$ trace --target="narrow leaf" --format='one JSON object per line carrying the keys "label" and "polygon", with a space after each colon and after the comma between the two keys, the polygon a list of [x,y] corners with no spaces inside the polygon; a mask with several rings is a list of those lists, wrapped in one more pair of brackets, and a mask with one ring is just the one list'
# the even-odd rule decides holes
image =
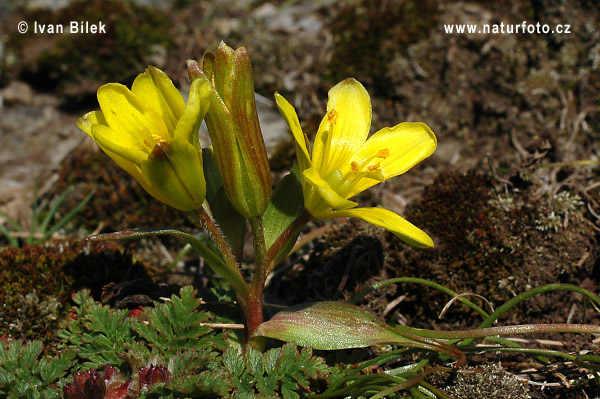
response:
{"label": "narrow leaf", "polygon": [[73,188],[74,187],[70,186],[62,192],[60,196],[55,200],[53,205],[48,211],[46,216],[40,225],[38,229],[39,233],[44,234],[50,222],[60,206],[64,202],[68,195],[72,192]]}
{"label": "narrow leaf", "polygon": [[76,214],[80,212],[83,208],[90,200],[94,194],[94,191],[91,191],[85,198],[60,221],[47,232],[44,233],[44,238],[46,239],[52,236],[53,233],[57,231],[61,228],[73,218]]}
{"label": "narrow leaf", "polygon": [[232,286],[238,293],[243,294],[247,293],[248,287],[239,269],[230,268],[220,257],[212,251],[198,238],[190,234],[175,229],[163,228],[153,228],[151,229],[145,229],[125,230],[118,232],[96,235],[88,237],[88,240],[97,241],[137,239],[161,235],[167,235],[179,237],[185,240],[207,263],[215,272],[223,276]]}

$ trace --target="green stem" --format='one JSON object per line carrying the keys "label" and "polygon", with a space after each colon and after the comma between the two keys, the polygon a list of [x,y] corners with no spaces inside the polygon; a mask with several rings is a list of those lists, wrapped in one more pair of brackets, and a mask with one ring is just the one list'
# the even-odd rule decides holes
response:
{"label": "green stem", "polygon": [[272,271],[279,261],[288,254],[280,254],[280,252],[290,239],[300,232],[301,229],[309,222],[312,216],[305,208],[302,213],[289,225],[273,243],[268,250],[266,256],[266,263],[267,265],[266,276]]}
{"label": "green stem", "polygon": [[488,317],[478,328],[483,328],[491,326],[500,316],[519,303],[529,298],[542,293],[560,290],[571,291],[576,292],[588,297],[599,305],[600,303],[600,297],[582,288],[576,286],[565,284],[551,284],[539,287],[538,287],[516,296],[501,306]]}
{"label": "green stem", "polygon": [[[449,369],[444,367],[436,366],[423,371],[414,377],[405,381],[402,383],[396,386],[388,388],[379,392],[375,395],[370,398],[375,399],[385,398],[396,392],[406,389],[410,387],[415,386],[423,382],[424,378],[428,375],[440,371],[449,371]],[[442,392],[437,389],[435,394],[439,397],[449,399],[449,396]]]}
{"label": "green stem", "polygon": [[532,348],[520,348],[498,347],[468,347],[462,349],[470,352],[503,352],[518,353],[532,355],[539,355],[555,357],[560,357],[568,361],[577,361],[577,356],[572,355],[559,351],[555,350]]}
{"label": "green stem", "polygon": [[203,228],[206,230],[209,236],[223,257],[227,265],[233,269],[239,269],[238,263],[221,231],[213,219],[205,209],[206,201],[198,211],[199,218]]}
{"label": "green stem", "polygon": [[454,331],[440,331],[419,329],[403,326],[394,327],[403,333],[434,339],[465,339],[484,338],[489,336],[522,334],[535,333],[579,333],[600,334],[600,326],[593,325],[573,324],[526,324],[524,325],[517,325],[496,327],[482,328],[472,330]]}

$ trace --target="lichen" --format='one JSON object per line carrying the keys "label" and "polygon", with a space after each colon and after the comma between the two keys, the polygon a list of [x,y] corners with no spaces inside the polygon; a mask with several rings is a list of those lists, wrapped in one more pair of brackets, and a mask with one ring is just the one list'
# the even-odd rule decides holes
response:
{"label": "lichen", "polygon": [[455,399],[472,399],[476,398],[497,399],[530,399],[531,397],[527,384],[512,374],[508,373],[498,364],[487,364],[480,367],[470,367],[457,374],[454,382],[443,391]]}

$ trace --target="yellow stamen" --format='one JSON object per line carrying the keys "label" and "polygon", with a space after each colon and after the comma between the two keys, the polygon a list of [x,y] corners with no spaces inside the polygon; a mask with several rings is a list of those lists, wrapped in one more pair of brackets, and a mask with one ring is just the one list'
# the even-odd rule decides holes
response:
{"label": "yellow stamen", "polygon": [[161,137],[162,136],[156,134],[152,134],[152,138],[157,142],[155,143],[163,143],[167,141]]}
{"label": "yellow stamen", "polygon": [[338,112],[332,109],[328,114],[327,118],[330,123],[335,124],[337,120],[338,114]]}
{"label": "yellow stamen", "polygon": [[389,156],[389,149],[383,149],[378,151],[377,156],[379,158],[385,159],[386,158]]}
{"label": "yellow stamen", "polygon": [[327,114],[327,117],[329,124],[327,131],[327,140],[326,144],[324,148],[322,160],[322,165],[327,165],[329,160],[329,156],[331,148],[334,127],[337,120],[338,112],[333,109]]}
{"label": "yellow stamen", "polygon": [[379,169],[380,165],[381,164],[378,163],[368,166],[368,170],[371,171],[375,171]]}

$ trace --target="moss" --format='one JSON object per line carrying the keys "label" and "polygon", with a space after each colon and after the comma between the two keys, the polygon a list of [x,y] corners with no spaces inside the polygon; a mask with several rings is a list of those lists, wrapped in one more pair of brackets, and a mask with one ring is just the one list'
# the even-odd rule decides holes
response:
{"label": "moss", "polygon": [[54,331],[60,321],[65,315],[70,296],[75,291],[82,288],[90,288],[95,298],[99,299],[103,286],[114,281],[118,282],[140,277],[149,278],[152,273],[146,265],[133,259],[130,253],[124,252],[114,243],[50,242],[45,244],[27,245],[22,248],[6,248],[0,252],[0,288],[0,336],[5,335],[14,338],[41,339],[47,342],[52,340]]}
{"label": "moss", "polygon": [[13,65],[12,74],[18,74],[20,78],[32,84],[38,89],[57,90],[62,94],[72,94],[79,90],[89,93],[94,93],[98,82],[125,82],[130,80],[151,62],[152,57],[159,48],[166,49],[172,46],[171,24],[164,14],[156,10],[129,2],[117,0],[78,0],[53,13],[46,10],[36,10],[24,15],[23,20],[36,21],[40,24],[62,24],[66,32],[69,28],[70,21],[88,21],[93,24],[100,21],[106,25],[106,34],[95,34],[37,35],[31,32],[24,35],[13,33],[9,36],[6,45],[6,51],[16,55],[18,62]]}
{"label": "moss", "polygon": [[[408,220],[431,234],[437,247],[429,251],[404,250],[402,245],[390,246],[390,274],[400,276],[416,276],[434,280],[458,292],[469,292],[482,295],[496,304],[504,302],[516,294],[537,286],[559,282],[580,284],[593,273],[595,240],[593,231],[584,217],[582,203],[575,193],[567,192],[536,194],[537,186],[533,184],[522,190],[498,194],[492,178],[476,172],[463,173],[442,173],[424,190],[421,200],[410,206],[407,213]],[[520,309],[524,315],[543,321],[548,321],[566,310],[557,305],[567,294],[557,294],[532,300],[526,308]],[[412,287],[407,301],[430,318],[442,308],[448,298],[442,298],[435,292],[425,289]]]}
{"label": "moss", "polygon": [[[437,246],[429,251],[410,248],[391,233],[379,234],[379,250],[383,252],[383,268],[376,261],[358,268],[363,274],[354,281],[355,285],[348,284],[342,296],[347,298],[378,280],[399,277],[418,277],[435,281],[459,293],[466,292],[482,295],[497,306],[517,294],[537,286],[558,282],[575,284],[593,289],[589,279],[594,274],[595,242],[594,232],[585,216],[581,200],[576,193],[565,191],[557,193],[536,194],[539,188],[535,182],[521,189],[498,194],[495,181],[487,175],[473,171],[466,173],[441,173],[422,193],[421,199],[410,205],[406,212],[407,219],[430,234]],[[429,327],[428,320],[434,320],[450,298],[432,289],[414,283],[398,287],[391,285],[369,294],[362,303],[381,316],[386,315],[394,321]],[[321,287],[322,275],[335,275],[339,281],[349,260],[350,250],[335,252],[342,235],[351,240],[360,230],[348,227],[325,237],[321,244],[317,243],[311,255],[310,265],[313,275],[304,275],[301,281],[309,281],[315,292],[332,294]],[[560,304],[572,301],[568,293],[556,293],[533,298],[516,311],[507,316],[514,323],[528,321],[549,322],[566,319],[569,310]],[[479,320],[465,308],[455,304],[446,315],[447,320],[470,323],[464,327],[470,327]],[[398,291],[407,296],[391,313],[388,304],[398,297]],[[328,262],[336,264],[337,269],[333,270]],[[327,282],[337,287],[338,281]]]}

